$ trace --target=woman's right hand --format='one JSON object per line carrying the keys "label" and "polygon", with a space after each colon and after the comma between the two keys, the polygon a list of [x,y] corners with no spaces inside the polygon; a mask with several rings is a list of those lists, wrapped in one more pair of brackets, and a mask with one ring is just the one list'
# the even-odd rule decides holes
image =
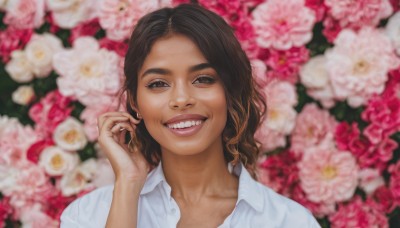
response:
{"label": "woman's right hand", "polygon": [[108,158],[115,173],[116,181],[128,182],[128,184],[134,184],[143,187],[145,181],[150,167],[148,163],[140,151],[136,150],[132,151],[125,142],[125,134],[129,133],[133,137],[135,133],[136,125],[141,121],[134,119],[128,112],[107,112],[98,117],[98,121],[99,135],[98,142],[104,152]]}

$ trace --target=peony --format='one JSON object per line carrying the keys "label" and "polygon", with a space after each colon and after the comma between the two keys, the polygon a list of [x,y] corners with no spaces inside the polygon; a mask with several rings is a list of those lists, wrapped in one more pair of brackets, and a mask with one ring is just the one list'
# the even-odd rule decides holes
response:
{"label": "peony", "polygon": [[299,171],[300,184],[310,201],[318,203],[322,202],[327,203],[341,202],[350,199],[354,193],[358,183],[358,168],[356,160],[352,154],[346,151],[339,151],[332,146],[320,146],[318,147],[310,147],[306,149],[302,160],[298,163]]}
{"label": "peony", "polygon": [[276,78],[282,80],[288,81],[294,84],[298,81],[298,75],[301,65],[305,63],[309,58],[309,52],[307,48],[303,47],[297,48],[299,47],[293,47],[287,50],[270,50],[270,55],[266,62],[270,69],[271,69],[269,73],[271,76],[271,78]]}
{"label": "peony", "polygon": [[60,226],[59,221],[56,220],[50,217],[42,211],[41,206],[40,204],[36,204],[31,207],[27,207],[22,209],[20,217],[20,220],[23,225],[23,227],[38,228],[44,227],[49,228],[56,228]]}
{"label": "peony", "polygon": [[343,204],[339,204],[339,207],[337,211],[328,218],[331,223],[331,227],[334,228],[360,227],[367,227],[388,228],[388,221],[385,215],[377,204],[371,200],[364,202],[359,197],[355,197],[353,200],[348,203]]}
{"label": "peony", "polygon": [[266,74],[267,68],[264,62],[258,59],[255,59],[251,60],[252,71],[253,73],[253,77],[260,87],[263,87],[267,85],[268,83],[267,76]]}
{"label": "peony", "polygon": [[391,17],[390,17],[385,29],[385,31],[389,38],[390,38],[395,49],[397,54],[400,55],[400,12],[398,12]]}
{"label": "peony", "polygon": [[10,26],[5,29],[6,30],[0,31],[0,57],[2,58],[3,62],[7,63],[10,59],[11,54],[14,50],[21,49],[23,48],[30,39],[33,33],[32,29],[29,29],[21,30]]}
{"label": "peony", "polygon": [[5,8],[7,12],[4,18],[4,23],[16,28],[21,29],[26,29],[37,28],[41,26],[44,22],[45,10],[45,4],[44,0],[13,0],[11,1],[7,1]]}
{"label": "peony", "polygon": [[61,40],[54,35],[49,33],[45,33],[40,35],[35,34],[28,43],[25,48],[25,55],[31,66],[31,69],[35,76],[41,78],[47,76],[52,70],[52,63],[53,55],[62,50],[62,44]]}
{"label": "peony", "polygon": [[328,73],[326,69],[326,57],[323,55],[319,55],[314,57],[313,57],[301,67],[300,74],[300,79],[302,84],[308,89],[321,89],[329,85],[329,77]]}
{"label": "peony", "polygon": [[76,167],[80,160],[78,155],[75,153],[70,153],[58,147],[54,146],[51,146],[46,148],[41,152],[39,160],[39,165],[44,168],[47,174],[51,176],[58,176],[63,175],[71,171]]}
{"label": "peony", "polygon": [[347,29],[342,30],[335,41],[335,46],[330,50],[325,53],[327,60],[326,65],[334,93],[337,98],[342,100],[347,98],[350,106],[357,107],[363,104],[374,94],[379,94],[383,92],[387,79],[387,73],[399,65],[399,60],[395,58],[392,46],[390,40],[381,32],[372,28],[367,27],[362,29],[357,33]]}
{"label": "peony", "polygon": [[54,19],[55,24],[62,28],[67,29],[71,29],[80,23],[85,21],[90,20],[97,16],[97,2],[94,0],[73,0],[69,1],[57,0],[47,0],[47,5],[49,9],[52,13],[53,21]]}
{"label": "peony", "polygon": [[34,77],[34,73],[33,75],[32,68],[33,68],[27,57],[25,52],[20,50],[16,50],[11,53],[11,59],[4,68],[13,80],[19,83],[30,82]]}
{"label": "peony", "polygon": [[72,96],[77,98],[82,103],[88,106],[92,105],[107,104],[111,103],[112,99],[112,96],[116,95],[121,86],[120,77],[122,74],[119,64],[120,58],[116,53],[104,49],[100,49],[98,42],[93,37],[80,37],[73,42],[73,49],[60,52],[54,56],[54,68],[61,76],[56,80],[61,93],[65,96]]}
{"label": "peony", "polygon": [[34,91],[32,86],[25,85],[18,87],[12,94],[12,101],[18,104],[23,105],[27,105],[33,100],[35,96]]}
{"label": "peony", "polygon": [[334,118],[330,115],[328,111],[319,109],[315,103],[306,105],[298,116],[296,120],[296,124],[294,129],[291,135],[291,148],[296,152],[302,152],[308,148],[311,147],[317,146],[326,142],[327,141],[334,141],[334,132],[337,124]]}
{"label": "peony", "polygon": [[253,19],[253,23],[257,37],[257,41],[260,46],[266,48],[274,48],[280,50],[286,50],[292,47],[301,47],[312,39],[312,29],[316,20],[315,13],[310,9],[305,6],[304,0],[290,0],[286,1],[274,0],[269,0],[257,6],[255,10],[252,13]]}
{"label": "peony", "polygon": [[129,37],[131,33],[133,28],[141,17],[148,13],[156,10],[156,9],[169,5],[160,3],[160,1],[152,0],[145,1],[135,0],[105,0],[100,3],[99,22],[101,27],[105,29],[107,33],[107,37],[112,40],[120,41],[125,39]]}
{"label": "peony", "polygon": [[80,150],[84,148],[86,146],[87,142],[87,138],[86,138],[82,124],[79,121],[72,117],[69,117],[66,119],[61,123],[57,126],[54,132],[53,139],[57,146],[58,146],[65,150],[72,151]]}
{"label": "peony", "polygon": [[356,1],[340,0],[325,0],[325,4],[329,9],[329,14],[335,19],[339,21],[341,27],[345,27],[358,28],[365,26],[377,26],[380,20],[389,16],[392,14],[393,10],[389,0],[360,0]]}

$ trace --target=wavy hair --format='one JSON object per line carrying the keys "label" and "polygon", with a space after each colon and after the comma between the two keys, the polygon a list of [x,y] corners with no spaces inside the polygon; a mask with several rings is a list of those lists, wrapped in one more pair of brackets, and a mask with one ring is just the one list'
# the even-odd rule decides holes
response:
{"label": "wavy hair", "polygon": [[[125,60],[124,71],[126,78],[123,90],[127,92],[127,110],[132,116],[137,117],[133,105],[137,104],[136,99],[138,80],[138,73],[153,44],[158,39],[173,34],[181,34],[191,39],[198,47],[210,64],[216,70],[222,81],[227,101],[228,112],[226,125],[223,131],[222,137],[224,148],[224,156],[227,161],[236,164],[240,160],[253,175],[259,152],[259,148],[254,135],[264,115],[266,108],[264,97],[258,92],[258,87],[253,78],[250,62],[235,36],[232,28],[218,15],[197,5],[191,4],[183,4],[173,8],[163,8],[148,14],[141,18],[135,27],[131,36]],[[161,152],[160,145],[152,138],[142,121],[136,128],[135,146],[139,149],[150,164],[157,165],[161,158]]]}

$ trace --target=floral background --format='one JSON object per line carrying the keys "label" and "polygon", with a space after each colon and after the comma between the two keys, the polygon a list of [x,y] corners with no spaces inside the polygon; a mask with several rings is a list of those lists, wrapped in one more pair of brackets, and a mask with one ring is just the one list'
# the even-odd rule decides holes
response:
{"label": "floral background", "polygon": [[[199,0],[193,1],[221,15],[235,30],[236,35],[251,60],[255,76],[267,98],[268,111],[265,120],[256,135],[264,152],[259,161],[258,177],[260,182],[304,205],[313,213],[323,227],[400,227],[400,23],[399,0],[248,0]],[[123,61],[131,29],[142,15],[161,7],[178,5],[186,0],[73,0],[69,1],[51,0],[0,0],[0,227],[57,227],[62,210],[76,198],[97,188],[114,182],[112,169],[97,144],[97,116],[107,111],[124,109],[119,103]]]}

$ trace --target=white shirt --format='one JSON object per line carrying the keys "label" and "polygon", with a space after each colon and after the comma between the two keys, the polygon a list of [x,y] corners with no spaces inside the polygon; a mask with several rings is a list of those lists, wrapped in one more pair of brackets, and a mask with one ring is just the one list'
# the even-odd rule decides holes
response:
{"label": "white shirt", "polygon": [[[269,227],[273,228],[284,227],[299,227],[315,228],[320,227],[316,220],[309,211],[299,204],[285,197],[278,194],[272,190],[254,180],[245,168],[244,169],[241,164],[234,167],[233,171],[239,178],[238,199],[235,207],[233,211],[218,228],[236,227],[238,228],[257,227]],[[180,217],[180,211],[177,204],[171,195],[171,187],[166,183],[161,164],[150,173],[140,194],[138,216],[138,228],[163,228],[176,227]],[[68,206],[63,212],[61,216],[61,228],[96,228],[105,227],[106,222],[110,208],[113,194],[113,185],[99,188],[77,199]]]}

